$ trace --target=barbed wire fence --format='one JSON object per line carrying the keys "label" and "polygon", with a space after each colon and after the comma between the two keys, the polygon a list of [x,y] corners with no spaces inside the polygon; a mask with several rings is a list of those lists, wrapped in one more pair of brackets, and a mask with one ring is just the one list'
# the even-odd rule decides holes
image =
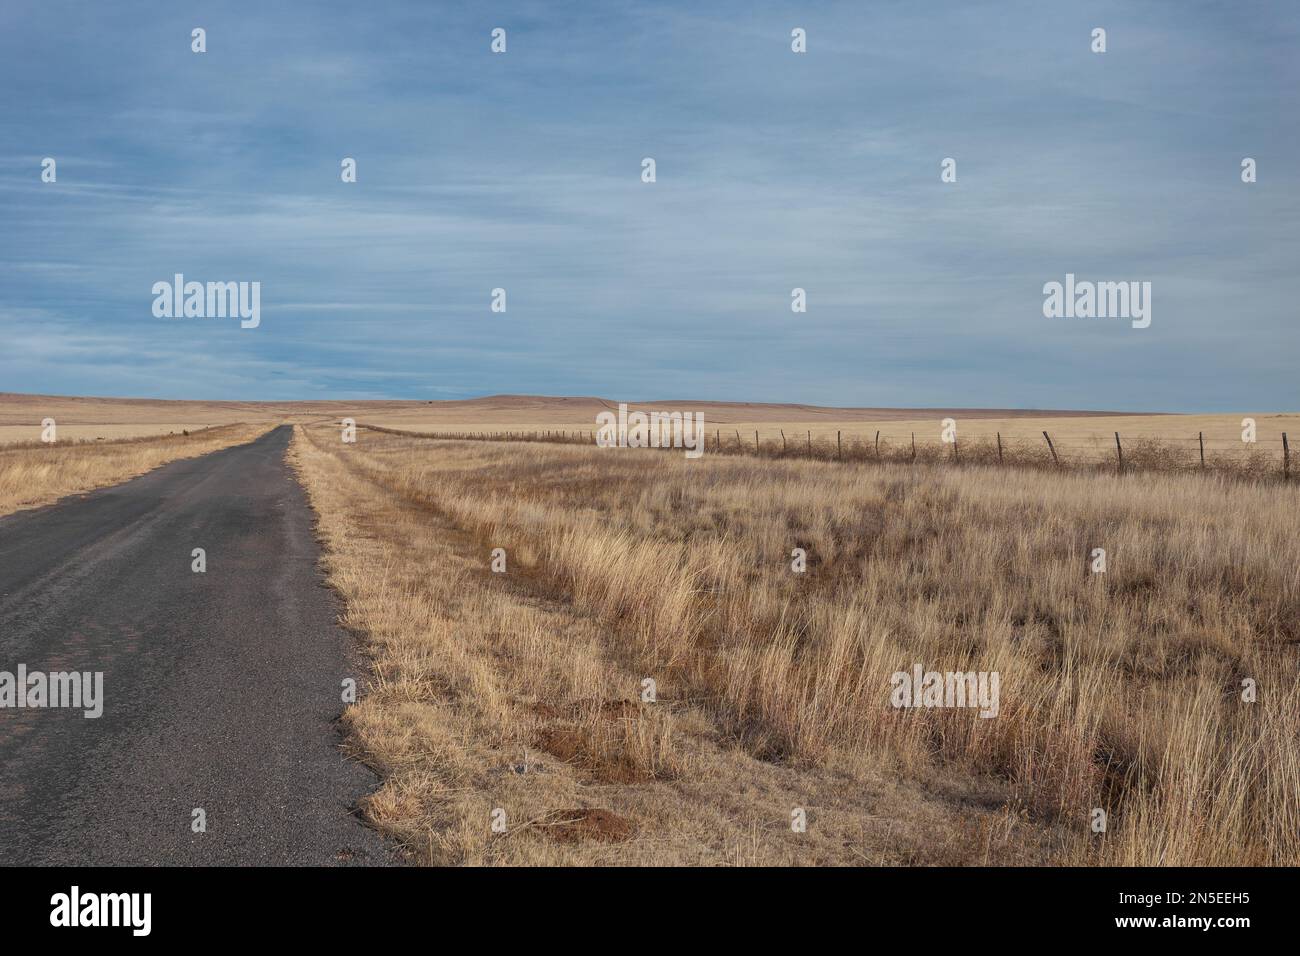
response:
{"label": "barbed wire fence", "polygon": [[[1035,435],[996,433],[967,439],[955,434],[950,442],[937,437],[918,440],[914,431],[903,437],[878,430],[866,434],[837,431],[833,439],[826,435],[796,434],[777,429],[776,434],[716,428],[703,434],[704,451],[709,454],[740,455],[770,459],[812,460],[869,463],[911,463],[1000,466],[1045,469],[1227,473],[1241,478],[1291,480],[1291,454],[1286,431],[1279,440],[1246,442],[1235,439],[1206,437],[1202,431],[1193,437],[1112,436],[1054,436],[1046,429]],[[363,429],[397,436],[452,441],[521,442],[595,446],[597,430],[563,429],[421,432],[357,423]],[[668,430],[655,437],[647,428],[646,437],[659,439],[648,446],[660,450],[679,449]]]}

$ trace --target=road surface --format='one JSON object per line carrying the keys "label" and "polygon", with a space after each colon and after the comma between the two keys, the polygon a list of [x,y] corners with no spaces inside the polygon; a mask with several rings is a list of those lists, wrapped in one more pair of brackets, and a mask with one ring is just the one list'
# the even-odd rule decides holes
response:
{"label": "road surface", "polygon": [[[0,672],[103,672],[103,715],[96,719],[72,709],[0,707],[0,864],[259,864],[292,865],[384,864],[390,855],[379,835],[361,825],[351,807],[378,784],[373,772],[341,755],[336,721],[343,709],[342,681],[362,677],[352,638],[337,625],[338,603],[316,566],[319,554],[306,497],[283,459],[292,428],[283,425],[251,443],[172,463],[131,481],[44,508],[0,518]],[[206,572],[191,570],[196,547],[206,551]],[[199,809],[207,831],[194,831]]]}

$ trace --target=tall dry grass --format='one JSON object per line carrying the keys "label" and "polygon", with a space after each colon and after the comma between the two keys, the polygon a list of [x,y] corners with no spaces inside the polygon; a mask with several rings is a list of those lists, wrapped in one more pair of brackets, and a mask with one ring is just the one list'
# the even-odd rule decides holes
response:
{"label": "tall dry grass", "polygon": [[[507,584],[485,571],[491,547],[506,548],[516,575],[570,617],[596,625],[573,662],[535,659],[494,693],[534,696],[563,678],[568,664],[599,669],[613,658],[629,680],[638,672],[655,678],[663,702],[681,707],[749,761],[731,769],[756,775],[773,766],[792,776],[790,786],[840,794],[889,780],[909,789],[888,811],[909,824],[850,843],[858,858],[875,862],[998,861],[1041,850],[1039,861],[1136,864],[1293,864],[1300,860],[1300,654],[1300,491],[1280,484],[1250,484],[1216,475],[1075,473],[1003,468],[778,461],[543,444],[434,441],[363,432],[358,446],[342,446],[336,429],[320,428],[301,441],[320,475],[346,475],[352,487],[400,504],[407,521],[429,520],[455,534],[483,571],[462,584],[477,610],[464,624],[463,642],[490,638],[500,656],[526,655],[528,641],[493,618]],[[1001,677],[1001,714],[986,721],[967,710],[896,710],[889,705],[890,675],[916,663],[933,670],[997,671]],[[553,743],[562,758],[601,766],[616,746],[591,739]],[[387,739],[404,728],[404,712],[380,696],[370,704],[385,731],[366,740]],[[371,601],[375,570],[357,566],[343,589],[349,601]],[[950,810],[981,799],[989,811],[966,832]],[[658,746],[666,755],[683,746],[683,731],[665,728]],[[348,502],[314,498],[324,522]],[[1106,549],[1107,572],[1090,573],[1092,549]],[[790,570],[795,547],[809,555],[806,574]],[[1089,829],[1095,807],[1108,814],[1104,834]],[[400,650],[412,637],[398,626],[386,639]],[[880,807],[842,809],[876,820]],[[943,854],[975,843],[984,855]],[[1243,700],[1244,681],[1258,690],[1254,703]],[[427,599],[415,580],[407,602]],[[702,772],[681,759],[677,776]],[[356,625],[372,631],[372,615],[362,614]],[[496,726],[514,725],[503,705]],[[853,860],[827,852],[825,863]]]}
{"label": "tall dry grass", "polygon": [[122,482],[175,459],[193,457],[252,440],[270,429],[272,424],[234,424],[207,428],[186,434],[128,438],[109,441],[61,441],[50,444],[32,442],[0,448],[0,516],[25,508],[49,504],[63,497]]}

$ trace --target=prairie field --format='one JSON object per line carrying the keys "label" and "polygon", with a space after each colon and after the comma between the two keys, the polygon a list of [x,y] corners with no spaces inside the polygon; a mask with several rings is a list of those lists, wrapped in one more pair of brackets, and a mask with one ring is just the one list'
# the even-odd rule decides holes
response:
{"label": "prairie field", "polygon": [[[994,459],[999,435],[1009,463],[1036,464],[1052,460],[1042,432],[1048,432],[1062,465],[1115,463],[1115,433],[1121,435],[1126,465],[1154,461],[1199,467],[1202,442],[1207,466],[1264,473],[1280,470],[1283,433],[1300,437],[1300,414],[1246,410],[1235,414],[1172,415],[1063,410],[840,408],[807,405],[693,401],[629,402],[629,410],[702,413],[710,452],[803,456],[811,444],[811,458],[908,459],[914,443],[918,459],[952,458],[954,446],[941,440],[945,418],[954,421],[960,459]],[[574,441],[591,440],[598,412],[616,411],[619,403],[605,398],[503,395],[457,401],[345,400],[258,402],[230,401],[187,401],[0,394],[0,444],[38,442],[43,418],[55,418],[61,439],[76,441],[142,437],[235,423],[312,423],[350,418],[362,425],[418,434],[489,437],[511,434],[540,438],[569,435]],[[1242,442],[1244,417],[1255,421],[1255,442]]]}
{"label": "prairie field", "polygon": [[[1281,435],[1300,433],[1300,415],[1257,413],[1257,442],[1241,442],[1242,415],[1175,416],[666,403],[664,407],[706,414],[706,454],[692,461],[680,450],[592,447],[595,412],[618,407],[604,400],[501,396],[464,402],[162,402],[0,395],[0,515],[126,480],[168,462],[249,441],[283,421],[296,425],[289,457],[316,513],[328,579],[345,601],[344,620],[367,651],[359,701],[345,710],[345,751],[379,771],[382,782],[360,811],[413,862],[431,864],[978,865],[1293,865],[1300,862],[1300,491],[1282,478]],[[915,671],[997,675],[997,707],[896,707],[895,676]],[[44,416],[58,421],[58,443],[37,441]],[[957,421],[958,446],[939,441],[943,417]],[[340,418],[358,422],[355,444],[341,441]],[[1124,435],[1124,468],[1112,457],[1115,431]]]}
{"label": "prairie field", "polygon": [[[1007,463],[1040,464],[1058,461],[1065,466],[1116,464],[1118,434],[1125,464],[1185,468],[1205,466],[1261,475],[1282,470],[1284,432],[1293,441],[1300,435],[1300,414],[1245,411],[1240,414],[1173,415],[1067,411],[1015,411],[1000,409],[925,409],[831,408],[750,403],[672,402],[629,404],[630,411],[702,413],[708,450],[779,457],[812,457],[869,460],[938,459],[957,457],[990,462],[998,459],[1000,444]],[[501,396],[464,402],[363,404],[350,410],[320,407],[319,413],[353,417],[361,425],[401,432],[449,437],[488,437],[569,438],[578,443],[594,440],[596,413],[618,409],[610,400]],[[1254,421],[1253,441],[1243,441],[1243,419]],[[951,419],[957,441],[943,441],[945,421]]]}
{"label": "prairie field", "polygon": [[[346,710],[347,750],[379,770],[384,782],[362,811],[418,863],[978,864],[1293,865],[1300,862],[1300,498],[1295,483],[1249,481],[1234,473],[1048,469],[926,461],[836,461],[593,447],[589,444],[433,439],[362,429],[345,445],[335,424],[299,424],[290,455],[317,513],[329,580],[346,601],[345,623],[359,635],[374,666],[358,703]],[[988,718],[971,708],[894,706],[892,676],[914,669],[999,674],[1000,704]]]}
{"label": "prairie field", "polygon": [[[102,423],[63,423],[56,420],[56,434],[58,443],[110,442],[128,439],[148,438],[173,435],[181,436],[217,426],[195,421],[173,422],[142,422],[126,424]],[[0,425],[0,448],[19,446],[34,446],[46,444],[41,440],[43,429],[39,421],[33,424],[11,425]]]}

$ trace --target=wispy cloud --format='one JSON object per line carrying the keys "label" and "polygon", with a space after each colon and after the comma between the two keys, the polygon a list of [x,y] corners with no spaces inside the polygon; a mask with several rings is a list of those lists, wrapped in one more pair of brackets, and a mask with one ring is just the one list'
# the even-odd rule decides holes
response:
{"label": "wispy cloud", "polygon": [[[515,391],[865,404],[1075,406],[1145,409],[1261,409],[1294,407],[1300,203],[1288,173],[1295,150],[1300,11],[1268,3],[1243,16],[1206,3],[1096,4],[1081,12],[1032,2],[925,5],[608,4],[586,9],[530,1],[456,13],[414,2],[384,5],[357,19],[351,3],[104,9],[60,2],[7,8],[0,37],[4,155],[0,160],[1,379],[5,389],[178,397],[462,396]],[[1041,285],[1066,274],[1153,281],[1155,310],[1150,330],[1043,319]],[[150,286],[179,272],[192,279],[261,281],[262,326],[152,317]],[[1237,165],[1246,154],[1260,161],[1260,182],[1241,185]],[[510,52],[492,56],[487,32],[507,28]],[[958,184],[939,183],[939,160],[958,159]],[[809,53],[789,52],[791,27],[808,29]],[[1088,33],[1106,26],[1110,51],[1090,54]],[[207,28],[209,53],[190,53],[189,30]],[[59,160],[58,183],[39,182],[44,155]],[[358,183],[339,182],[342,157],[357,158]],[[792,287],[807,289],[809,312],[790,313]],[[643,156],[657,159],[658,183],[639,181]],[[508,312],[488,310],[494,287],[507,288]]]}

